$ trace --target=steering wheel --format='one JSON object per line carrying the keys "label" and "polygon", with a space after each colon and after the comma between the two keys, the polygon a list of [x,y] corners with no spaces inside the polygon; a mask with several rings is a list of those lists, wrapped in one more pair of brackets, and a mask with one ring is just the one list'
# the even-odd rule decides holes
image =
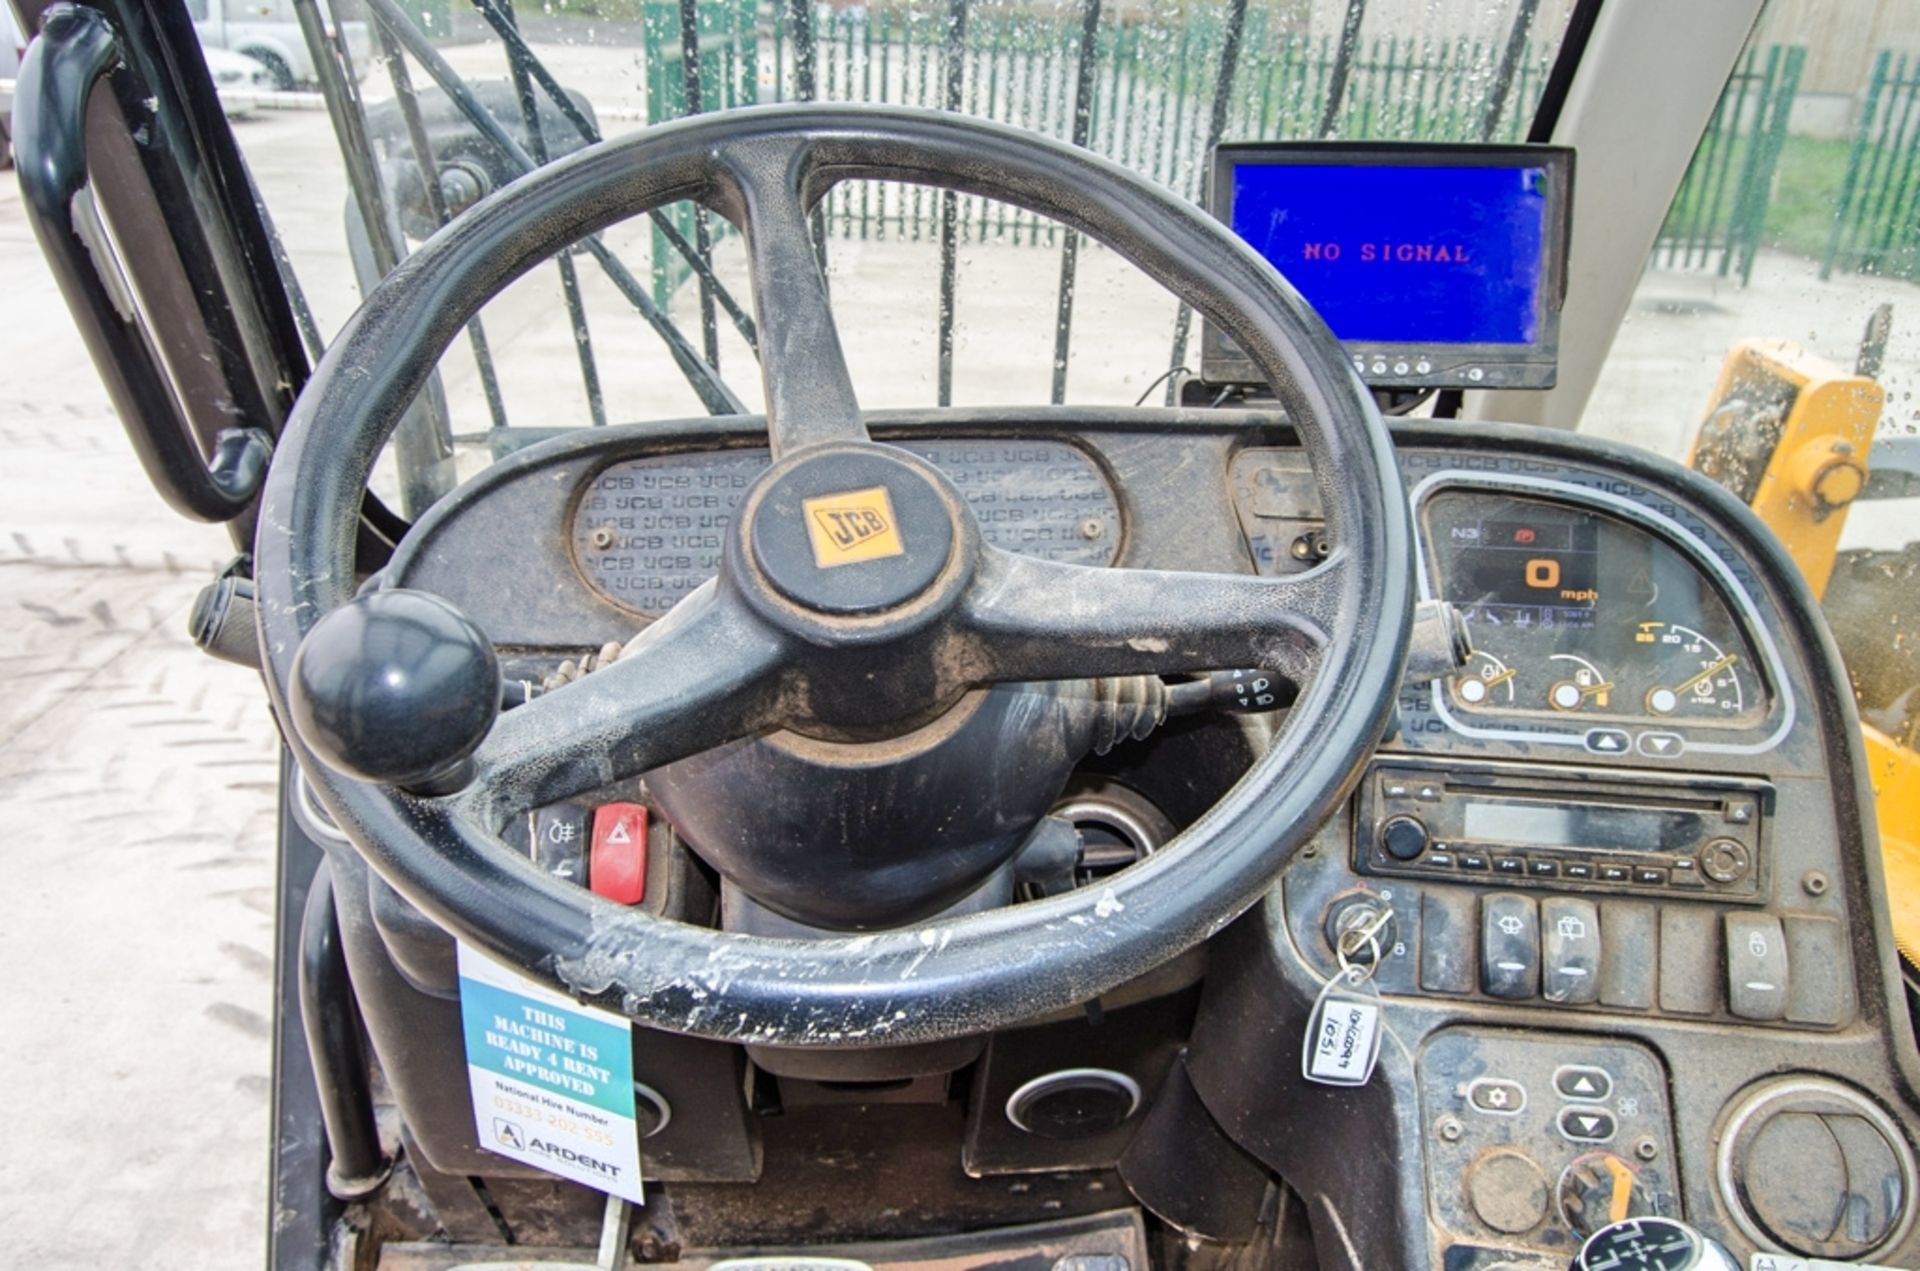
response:
{"label": "steering wheel", "polygon": [[[1199,209],[1090,152],[961,115],[893,108],[801,106],[702,115],[583,150],[499,191],[448,226],[375,289],[322,360],[289,421],[264,492],[255,559],[262,646],[278,723],[321,801],[375,870],[443,928],[559,990],[665,1030],[769,1045],[851,1047],[941,1040],[990,1030],[1085,1001],[1182,953],[1244,912],[1345,796],[1386,725],[1409,645],[1413,566],[1410,518],[1384,426],[1332,333],[1275,270]],[[627,655],[573,684],[500,714],[498,666],[484,636],[443,600],[404,590],[353,592],[355,519],[374,460],[443,351],[487,299],[552,254],[616,221],[680,199],[698,200],[740,228],[749,254],[772,462],[729,527],[720,576],[658,621]],[[1313,464],[1334,551],[1321,565],[1291,577],[1076,567],[1010,554],[985,543],[960,493],[928,462],[867,438],[806,218],[834,182],[893,179],[990,197],[1048,215],[1108,245],[1230,333],[1272,382]],[[1207,814],[1146,860],[1081,891],[912,928],[803,941],[733,934],[653,917],[544,875],[498,835],[510,817],[749,735],[780,728],[836,740],[883,738],[927,723],[981,684],[1240,668],[1278,669],[1305,687],[1272,746]],[[1194,499],[1222,498],[1224,473],[1196,480]]]}

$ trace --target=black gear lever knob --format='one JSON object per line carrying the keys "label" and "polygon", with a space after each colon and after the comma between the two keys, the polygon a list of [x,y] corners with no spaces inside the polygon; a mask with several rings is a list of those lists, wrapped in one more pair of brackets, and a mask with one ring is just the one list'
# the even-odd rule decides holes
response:
{"label": "black gear lever knob", "polygon": [[471,775],[468,758],[487,735],[501,707],[501,680],[497,655],[485,635],[449,602],[425,592],[398,589],[368,592],[324,616],[304,638],[293,663],[288,697],[293,725],[304,745],[329,766],[353,778],[430,793],[445,793],[464,785]]}

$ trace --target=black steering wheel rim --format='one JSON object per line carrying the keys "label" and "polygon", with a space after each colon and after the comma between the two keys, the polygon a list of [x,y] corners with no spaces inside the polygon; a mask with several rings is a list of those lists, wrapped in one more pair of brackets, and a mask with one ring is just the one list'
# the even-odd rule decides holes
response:
{"label": "black steering wheel rim", "polygon": [[[1304,300],[1265,262],[1197,208],[1088,152],[964,116],[894,107],[765,107],[694,118],[586,149],[498,192],[445,229],[376,288],[325,356],[287,425],[264,494],[254,560],[267,684],[282,730],[316,793],[373,869],[443,928],[560,990],[669,1031],[780,1046],[851,1047],[930,1041],[987,1031],[1087,1000],[1176,956],[1220,929],[1263,895],[1291,853],[1340,805],[1387,723],[1406,655],[1413,599],[1412,524],[1384,425],[1336,340]],[[1312,462],[1342,567],[1332,638],[1274,745],[1210,811],[1150,858],[1087,890],[913,929],[804,941],[742,936],[651,917],[543,875],[472,817],[472,806],[354,780],[332,771],[303,744],[287,707],[295,653],[316,622],[351,598],[354,516],[379,450],[442,352],[486,299],[557,250],[618,220],[684,197],[728,211],[734,200],[714,183],[718,156],[759,145],[803,153],[819,176],[801,193],[813,200],[835,179],[898,179],[992,197],[1051,216],[1113,248],[1232,334],[1271,380]]]}

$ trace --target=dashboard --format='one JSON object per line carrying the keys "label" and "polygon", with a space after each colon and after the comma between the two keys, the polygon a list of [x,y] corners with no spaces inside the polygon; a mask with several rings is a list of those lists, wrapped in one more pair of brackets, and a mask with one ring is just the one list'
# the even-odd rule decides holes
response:
{"label": "dashboard", "polygon": [[[1811,602],[1787,563],[1723,492],[1646,455],[1577,438],[1495,427],[1405,423],[1394,434],[1420,538],[1419,591],[1462,610],[1473,657],[1453,676],[1400,688],[1395,722],[1354,791],[1255,914],[1217,937],[1185,1064],[1206,1111],[1233,1142],[1302,1192],[1319,1239],[1346,1239],[1358,1265],[1558,1269],[1602,1216],[1681,1217],[1736,1249],[1916,1266],[1916,1066],[1883,919],[1844,684]],[[769,458],[751,421],[713,421],[575,432],[506,457],[433,510],[388,567],[394,581],[444,594],[490,634],[508,670],[529,680],[608,641],[624,641],[714,574],[730,519]],[[943,469],[974,508],[985,539],[1009,550],[1083,565],[1287,573],[1307,570],[1331,551],[1312,475],[1282,418],[1254,412],[1052,410],[876,414],[875,433]],[[1389,1038],[1370,1083],[1333,1093],[1299,1078],[1302,1025],[1342,962],[1341,933],[1364,926],[1369,992],[1378,994]],[[1272,716],[1216,720],[1258,738]]]}

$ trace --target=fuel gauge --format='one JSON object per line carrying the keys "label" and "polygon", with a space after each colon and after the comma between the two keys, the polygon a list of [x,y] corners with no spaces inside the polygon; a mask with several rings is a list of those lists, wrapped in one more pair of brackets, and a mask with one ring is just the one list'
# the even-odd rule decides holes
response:
{"label": "fuel gauge", "polygon": [[1609,708],[1616,685],[1596,664],[1585,658],[1571,654],[1555,654],[1548,659],[1559,676],[1547,690],[1547,702],[1555,711],[1575,712],[1587,709],[1604,711]]}
{"label": "fuel gauge", "polygon": [[1471,653],[1465,666],[1452,679],[1454,696],[1466,706],[1512,705],[1515,695],[1514,684],[1516,670],[1494,655],[1478,650]]}

